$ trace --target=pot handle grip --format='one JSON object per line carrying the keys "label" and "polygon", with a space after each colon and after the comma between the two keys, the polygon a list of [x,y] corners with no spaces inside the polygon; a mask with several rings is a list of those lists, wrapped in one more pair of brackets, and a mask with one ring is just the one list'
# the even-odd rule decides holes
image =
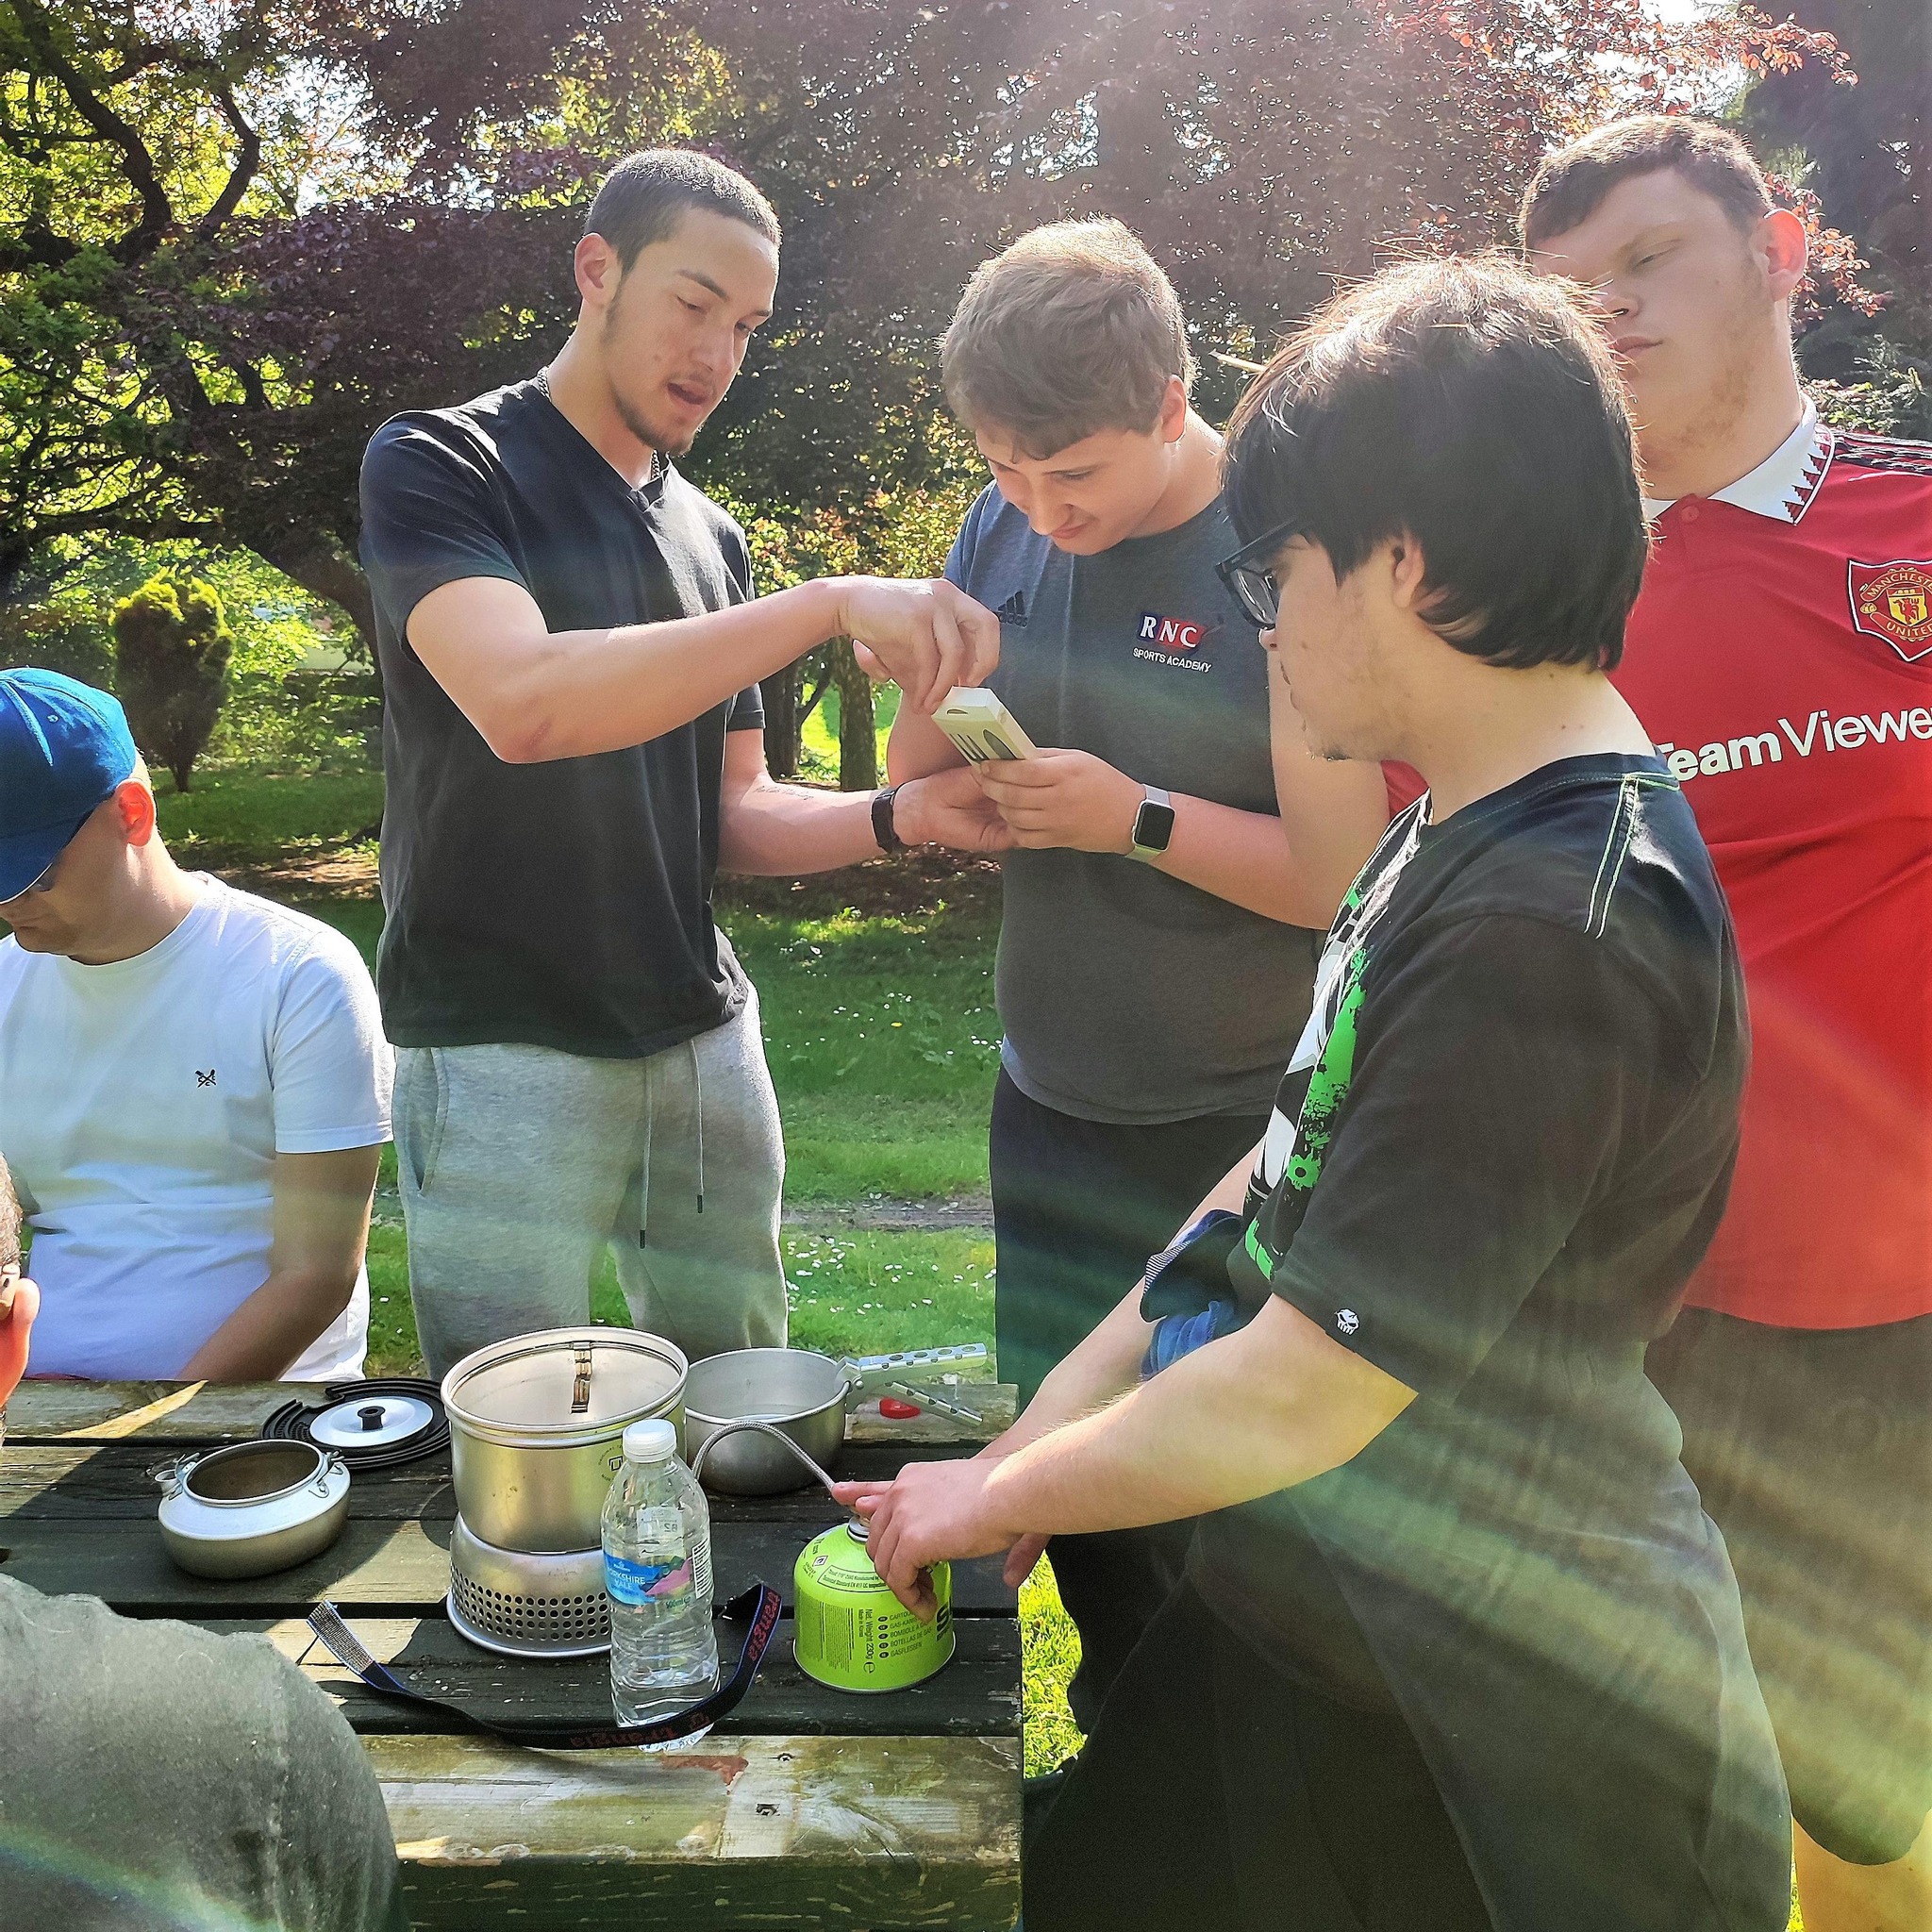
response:
{"label": "pot handle grip", "polygon": [[202,1459],[204,1451],[174,1457],[168,1461],[151,1466],[145,1473],[161,1487],[165,1499],[172,1500],[183,1492],[188,1477]]}
{"label": "pot handle grip", "polygon": [[320,1471],[308,1486],[309,1490],[318,1496],[326,1497],[331,1478],[346,1470],[346,1463],[340,1455],[331,1453],[326,1456]]}
{"label": "pot handle grip", "polygon": [[774,1424],[760,1421],[741,1420],[724,1423],[710,1433],[700,1446],[691,1465],[692,1475],[702,1482],[702,1470],[713,1446],[726,1436],[742,1431],[757,1431],[766,1434],[781,1443],[798,1458],[837,1500],[833,1488],[833,1479],[805,1449]]}

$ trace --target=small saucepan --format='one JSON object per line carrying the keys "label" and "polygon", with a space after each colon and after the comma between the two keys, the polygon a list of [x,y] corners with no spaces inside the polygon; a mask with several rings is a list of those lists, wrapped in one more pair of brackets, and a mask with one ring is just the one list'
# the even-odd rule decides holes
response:
{"label": "small saucepan", "polygon": [[203,1577],[233,1579],[263,1575],[298,1565],[326,1550],[341,1534],[346,1520],[351,1477],[341,1458],[308,1442],[264,1439],[188,1457],[151,1472],[164,1490],[158,1512],[162,1539],[170,1556],[183,1570]]}
{"label": "small saucepan", "polygon": [[757,1422],[771,1425],[826,1469],[833,1466],[841,1450],[853,1386],[841,1365],[823,1354],[779,1347],[726,1352],[691,1364],[684,1391],[684,1451],[689,1465],[715,1434],[721,1440],[706,1458],[701,1478],[706,1487],[729,1495],[770,1495],[799,1489],[814,1480],[808,1469],[767,1434],[754,1429],[723,1434],[726,1424]]}

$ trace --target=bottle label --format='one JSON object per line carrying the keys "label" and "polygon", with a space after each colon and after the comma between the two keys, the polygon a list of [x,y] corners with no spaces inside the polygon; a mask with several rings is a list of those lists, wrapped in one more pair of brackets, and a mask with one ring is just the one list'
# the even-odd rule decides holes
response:
{"label": "bottle label", "polygon": [[637,1561],[606,1552],[605,1564],[608,1594],[617,1602],[636,1606],[671,1601],[690,1591],[693,1585],[692,1564],[688,1555],[665,1562]]}

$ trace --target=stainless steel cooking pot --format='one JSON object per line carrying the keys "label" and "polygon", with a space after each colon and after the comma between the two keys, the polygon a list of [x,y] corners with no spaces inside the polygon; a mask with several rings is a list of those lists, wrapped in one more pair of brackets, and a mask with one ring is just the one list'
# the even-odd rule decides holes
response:
{"label": "stainless steel cooking pot", "polygon": [[341,1533],[346,1519],[350,1479],[342,1461],[308,1442],[260,1440],[182,1458],[153,1472],[163,1489],[158,1525],[172,1559],[192,1574],[211,1578],[246,1578],[296,1566],[326,1549]]}
{"label": "stainless steel cooking pot", "polygon": [[608,1488],[622,1463],[621,1435],[628,1423],[656,1416],[679,1422],[689,1363],[671,1341],[640,1331],[587,1325],[540,1331],[488,1345],[459,1361],[444,1377],[441,1391],[450,1428],[453,1476],[459,1513],[474,1534],[502,1550],[545,1555],[601,1548],[601,1514]]}
{"label": "stainless steel cooking pot", "polygon": [[841,1451],[852,1385],[841,1364],[819,1353],[783,1348],[758,1348],[713,1356],[691,1366],[685,1386],[683,1443],[686,1462],[695,1467],[699,1454],[715,1435],[720,1439],[704,1462],[702,1480],[708,1487],[726,1495],[764,1495],[794,1490],[812,1482],[812,1473],[768,1435],[755,1429],[720,1434],[727,1423],[758,1422],[771,1424],[820,1464],[830,1468]]}

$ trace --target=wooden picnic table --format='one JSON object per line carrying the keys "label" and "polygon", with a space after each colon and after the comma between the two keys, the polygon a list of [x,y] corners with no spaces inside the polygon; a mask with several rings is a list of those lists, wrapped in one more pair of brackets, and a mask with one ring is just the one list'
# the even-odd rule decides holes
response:
{"label": "wooden picnic table", "polygon": [[[384,1792],[417,1926],[771,1928],[1011,1928],[1020,1905],[1022,1661],[1015,1599],[991,1560],[954,1566],[957,1656],[934,1678],[907,1690],[867,1695],[835,1692],[800,1674],[791,1657],[791,1569],[800,1547],[839,1515],[817,1487],[788,1497],[711,1500],[716,1602],[760,1578],[781,1589],[787,1611],[752,1693],[708,1738],[663,1751],[540,1752],[507,1745],[374,1695],[320,1649],[305,1621],[317,1600],[331,1598],[374,1655],[405,1670],[416,1686],[478,1713],[610,1721],[607,1660],[524,1662],[478,1650],[455,1634],[443,1611],[454,1502],[447,1455],[353,1477],[348,1525],[331,1550],[300,1568],[257,1580],[220,1582],[188,1576],[170,1562],[159,1537],[153,1467],[185,1451],[254,1437],[275,1407],[320,1391],[292,1385],[26,1382],[11,1399],[0,1465],[0,1560],[7,1574],[46,1592],[95,1594],[127,1615],[178,1617],[218,1632],[260,1631],[330,1693],[363,1740]],[[882,1422],[873,1403],[851,1417],[842,1474],[890,1474],[908,1459],[966,1454],[1011,1420],[1012,1390],[982,1381],[983,1426],[926,1411],[911,1422]]]}

